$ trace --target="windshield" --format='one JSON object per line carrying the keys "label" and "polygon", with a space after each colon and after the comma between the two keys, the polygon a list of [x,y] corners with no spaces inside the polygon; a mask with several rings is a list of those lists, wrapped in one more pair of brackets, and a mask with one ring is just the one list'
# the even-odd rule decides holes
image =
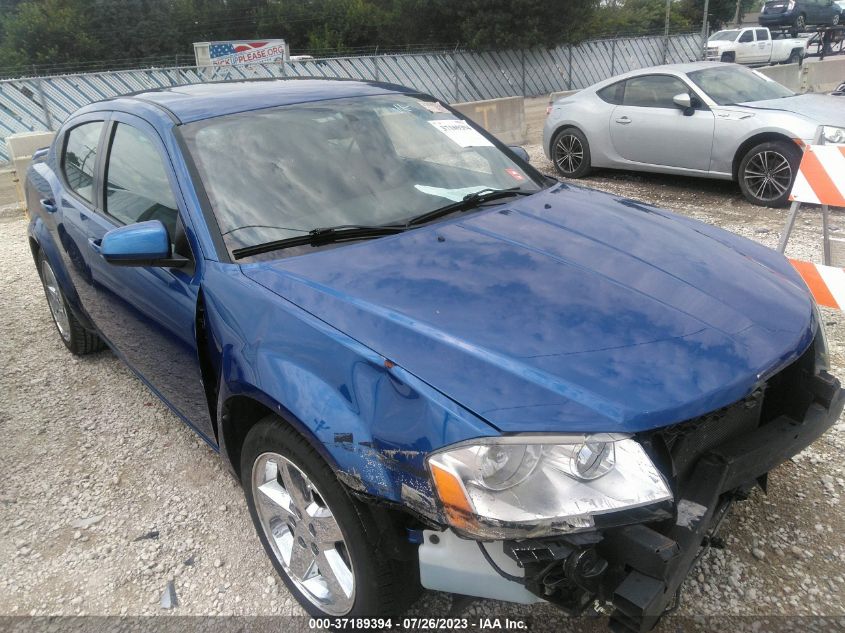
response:
{"label": "windshield", "polygon": [[688,73],[689,78],[711,98],[719,105],[728,105],[794,96],[796,94],[780,84],[758,72],[740,66],[727,65],[709,68]]}
{"label": "windshield", "polygon": [[541,177],[533,171],[529,174],[485,137],[435,101],[416,96],[392,94],[306,103],[210,119],[183,126],[184,138],[197,167],[229,251],[306,234],[313,229],[349,225],[378,225],[401,222],[460,200],[472,193],[492,189],[540,190]]}
{"label": "windshield", "polygon": [[740,30],[722,30],[724,31],[719,31],[710,36],[709,41],[730,41],[732,42],[736,40],[740,33]]}

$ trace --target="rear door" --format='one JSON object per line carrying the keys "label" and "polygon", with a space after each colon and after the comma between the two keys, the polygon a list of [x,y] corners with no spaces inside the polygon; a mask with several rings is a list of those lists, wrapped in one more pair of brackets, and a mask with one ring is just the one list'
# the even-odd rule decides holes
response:
{"label": "rear door", "polygon": [[706,171],[710,165],[714,126],[714,114],[705,106],[698,107],[691,116],[687,116],[673,101],[674,96],[683,93],[696,94],[687,84],[677,77],[663,74],[650,74],[629,79],[625,82],[622,104],[615,107],[612,112],[610,122],[611,139],[616,152],[626,160],[649,165],[667,166]]}
{"label": "rear door", "polygon": [[[184,229],[184,203],[163,144],[155,129],[140,118],[124,113],[115,112],[106,132],[101,173],[101,208],[87,225],[87,243],[90,255],[94,295],[89,311],[98,328],[130,365],[137,371],[199,431],[209,439],[215,440],[197,356],[196,311],[202,260],[192,251]],[[99,254],[99,245],[106,232],[117,227],[147,220],[159,220],[168,228],[175,253],[191,259],[191,264],[182,268],[126,267],[107,263]]]}
{"label": "rear door", "polygon": [[768,29],[755,29],[756,44],[757,52],[757,61],[761,63],[766,63],[770,61],[772,55],[773,45]]}
{"label": "rear door", "polygon": [[54,230],[59,242],[59,251],[80,301],[82,309],[87,313],[95,301],[91,272],[91,253],[87,247],[88,231],[98,204],[98,192],[96,188],[96,176],[107,124],[107,116],[103,113],[93,113],[76,119],[68,128],[61,140],[61,149],[59,155],[59,177],[61,184],[56,200],[48,199],[41,201],[49,221],[55,222]]}

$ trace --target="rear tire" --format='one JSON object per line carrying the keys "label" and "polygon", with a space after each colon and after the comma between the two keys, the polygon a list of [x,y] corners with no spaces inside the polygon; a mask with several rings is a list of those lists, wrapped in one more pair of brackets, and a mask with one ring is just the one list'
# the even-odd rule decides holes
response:
{"label": "rear tire", "polygon": [[62,341],[69,351],[75,355],[85,355],[103,350],[106,346],[99,337],[82,326],[69,306],[52,268],[43,251],[39,249],[36,261],[37,267],[53,321]]}
{"label": "rear tire", "polygon": [[801,63],[802,58],[799,50],[796,49],[791,52],[789,57],[786,61],[785,64]]}
{"label": "rear tire", "polygon": [[416,563],[390,560],[378,543],[380,533],[367,507],[350,496],[326,462],[304,438],[277,416],[268,416],[256,424],[246,436],[241,453],[241,480],[250,514],[263,547],[288,589],[311,616],[319,618],[332,617],[389,617],[400,615],[419,593],[419,573]]}
{"label": "rear tire", "polygon": [[578,128],[571,127],[558,131],[553,138],[550,152],[552,160],[557,171],[562,177],[575,179],[583,177],[589,174],[591,170],[591,157],[589,144],[585,135]]}
{"label": "rear tire", "polygon": [[781,207],[786,205],[801,159],[801,150],[790,141],[774,141],[758,144],[747,152],[740,163],[737,176],[742,193],[749,202],[758,206]]}

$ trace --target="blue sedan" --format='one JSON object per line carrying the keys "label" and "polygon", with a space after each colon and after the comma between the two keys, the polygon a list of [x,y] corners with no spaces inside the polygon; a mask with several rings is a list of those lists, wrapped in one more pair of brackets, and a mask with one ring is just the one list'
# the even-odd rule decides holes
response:
{"label": "blue sedan", "polygon": [[535,171],[520,148],[508,148],[448,106],[408,88],[356,81],[278,80],[174,87],[111,99],[84,107],[63,123],[51,148],[37,153],[27,179],[30,245],[60,338],[74,355],[109,348],[217,452],[242,484],[259,540],[291,592],[314,617],[390,617],[401,614],[422,588],[525,603],[547,601],[572,614],[600,605],[617,625],[648,631],[679,594],[684,579],[732,502],[745,497],[776,466],[811,443],[836,421],[844,403],[838,381],[828,373],[826,342],[816,306],[801,279],[783,257],[749,240],[644,204],[557,182]]}

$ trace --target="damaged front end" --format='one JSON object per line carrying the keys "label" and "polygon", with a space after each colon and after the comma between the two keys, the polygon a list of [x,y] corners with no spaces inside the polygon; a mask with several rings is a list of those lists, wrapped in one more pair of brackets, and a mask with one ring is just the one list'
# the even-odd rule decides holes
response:
{"label": "damaged front end", "polygon": [[[662,615],[679,604],[681,584],[708,545],[717,542],[714,534],[733,501],[745,499],[755,484],[765,488],[767,472],[812,443],[836,422],[844,406],[839,381],[826,372],[823,341],[818,341],[802,357],[766,381],[743,400],[700,418],[631,436],[547,437],[515,436],[491,445],[466,443],[429,456],[428,464],[451,531],[448,538],[428,530],[419,554],[423,586],[466,594],[474,583],[480,596],[528,602],[530,597],[549,601],[572,615],[593,608],[610,616],[612,630],[650,631]],[[520,451],[520,460],[508,460],[508,452]],[[483,582],[484,573],[496,576]]]}

